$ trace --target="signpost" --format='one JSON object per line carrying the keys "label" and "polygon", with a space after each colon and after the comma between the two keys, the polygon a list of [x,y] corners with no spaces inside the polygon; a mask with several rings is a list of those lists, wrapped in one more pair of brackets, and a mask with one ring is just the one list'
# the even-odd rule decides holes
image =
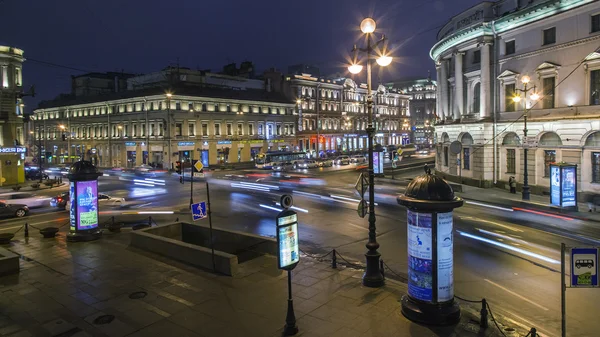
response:
{"label": "signpost", "polygon": [[577,201],[577,164],[572,164],[559,163],[555,164],[550,164],[550,203],[555,206],[558,207],[571,210],[578,210]]}
{"label": "signpost", "polygon": [[299,253],[298,224],[297,213],[289,209],[293,206],[293,198],[289,195],[282,195],[280,202],[280,206],[285,209],[276,216],[276,232],[278,248],[278,269],[287,270],[288,274],[288,303],[286,319],[286,323],[284,327],[284,336],[291,336],[298,333],[298,328],[296,325],[296,320],[293,307],[291,272],[299,262]]}
{"label": "signpost", "polygon": [[599,287],[598,276],[599,269],[598,264],[599,247],[568,247],[563,243],[561,243],[561,336],[566,337],[566,290],[567,286],[565,280],[566,273],[565,268],[566,261],[565,256],[567,249],[570,253],[570,275],[569,288],[592,288]]}

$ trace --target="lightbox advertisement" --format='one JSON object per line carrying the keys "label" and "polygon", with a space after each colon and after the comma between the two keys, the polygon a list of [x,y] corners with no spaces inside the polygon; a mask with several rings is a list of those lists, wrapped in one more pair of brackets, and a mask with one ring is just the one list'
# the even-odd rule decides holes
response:
{"label": "lightbox advertisement", "polygon": [[[76,229],[77,218],[76,215],[76,208],[73,199],[71,199],[71,206],[69,211],[70,225],[70,231],[75,233]],[[75,182],[70,182],[70,198],[74,198],[75,194]]]}
{"label": "lightbox advertisement", "polygon": [[551,200],[551,204],[557,206],[561,207],[560,192],[561,194],[560,187],[560,167],[552,165],[550,167],[550,188]]}
{"label": "lightbox advertisement", "polygon": [[408,292],[410,296],[416,299],[424,301],[432,301],[432,214],[428,213],[419,213],[407,210],[408,228],[408,236],[407,240],[408,246],[408,258],[409,262],[408,271],[409,275],[408,284]]}
{"label": "lightbox advertisement", "polygon": [[448,212],[446,213],[438,213],[437,222],[437,253],[438,261],[437,265],[438,281],[438,302],[444,302],[452,300],[454,296],[453,289],[453,212]]}
{"label": "lightbox advertisement", "polygon": [[80,181],[76,182],[77,196],[76,206],[78,223],[78,230],[87,230],[96,228],[98,225],[98,214],[97,185],[97,181]]}
{"label": "lightbox advertisement", "polygon": [[562,206],[565,207],[576,206],[576,166],[570,166],[568,167],[562,167],[562,184],[561,188],[562,198]]}
{"label": "lightbox advertisement", "polygon": [[282,216],[277,218],[277,234],[279,250],[279,269],[292,269],[299,261],[299,244],[298,237],[297,214],[291,212],[294,214],[285,214]]}

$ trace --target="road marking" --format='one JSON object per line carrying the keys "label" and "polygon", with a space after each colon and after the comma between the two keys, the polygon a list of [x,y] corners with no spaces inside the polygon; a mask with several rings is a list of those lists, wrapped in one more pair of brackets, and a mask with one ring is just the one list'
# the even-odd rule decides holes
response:
{"label": "road marking", "polygon": [[19,226],[17,226],[2,228],[0,228],[0,232],[1,231],[12,229],[21,228],[23,225]]}
{"label": "road marking", "polygon": [[533,301],[504,287],[488,279],[483,280],[503,290],[514,296],[531,304],[545,311],[549,311],[549,309]]}
{"label": "road marking", "polygon": [[[504,318],[513,324],[517,325],[527,331],[529,331],[532,327],[536,326],[538,327],[542,325],[540,324],[536,324],[512,312],[509,312],[505,310],[499,309],[502,311],[504,311],[503,316],[505,316]],[[548,332],[542,332],[540,331],[544,331],[537,328],[536,327],[537,333],[540,337],[544,337],[544,336],[548,337],[553,336],[553,337],[557,337],[559,336],[555,334],[551,334]],[[525,324],[519,322],[514,319],[510,318],[509,315],[510,315],[521,321],[525,323]]]}

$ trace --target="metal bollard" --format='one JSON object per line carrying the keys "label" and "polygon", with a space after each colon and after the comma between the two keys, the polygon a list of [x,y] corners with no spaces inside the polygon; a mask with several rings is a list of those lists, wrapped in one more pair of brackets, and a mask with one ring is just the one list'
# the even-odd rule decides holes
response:
{"label": "metal bollard", "polygon": [[533,337],[537,337],[538,335],[537,336],[537,332],[536,328],[531,328],[530,332],[530,336]]}
{"label": "metal bollard", "polygon": [[332,254],[332,267],[333,269],[337,269],[337,253],[335,249],[333,249]]}
{"label": "metal bollard", "polygon": [[380,270],[381,274],[385,280],[384,262],[383,259],[380,259]]}
{"label": "metal bollard", "polygon": [[483,299],[482,300],[482,307],[480,313],[481,314],[480,321],[480,327],[484,329],[488,328],[488,319],[487,302],[485,298]]}
{"label": "metal bollard", "polygon": [[26,238],[29,237],[29,226],[27,222],[26,222],[24,226],[24,235]]}
{"label": "metal bollard", "polygon": [[152,224],[152,218],[153,217],[149,216],[148,224],[151,228]]}
{"label": "metal bollard", "polygon": [[112,226],[114,227],[115,223],[115,218],[113,215],[111,218],[112,222]]}

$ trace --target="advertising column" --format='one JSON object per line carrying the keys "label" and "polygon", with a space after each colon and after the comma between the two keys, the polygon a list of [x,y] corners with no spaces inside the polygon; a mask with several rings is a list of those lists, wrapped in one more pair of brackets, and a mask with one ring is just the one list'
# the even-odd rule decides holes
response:
{"label": "advertising column", "polygon": [[408,236],[407,240],[408,248],[408,294],[415,299],[423,301],[432,301],[432,213],[419,213],[408,210],[407,214]]}
{"label": "advertising column", "polygon": [[101,236],[101,232],[98,228],[99,223],[98,214],[98,177],[101,173],[97,172],[96,167],[92,165],[90,161],[80,161],[73,164],[69,172],[68,177],[70,181],[70,230],[67,236],[67,241],[89,241],[97,239]]}

